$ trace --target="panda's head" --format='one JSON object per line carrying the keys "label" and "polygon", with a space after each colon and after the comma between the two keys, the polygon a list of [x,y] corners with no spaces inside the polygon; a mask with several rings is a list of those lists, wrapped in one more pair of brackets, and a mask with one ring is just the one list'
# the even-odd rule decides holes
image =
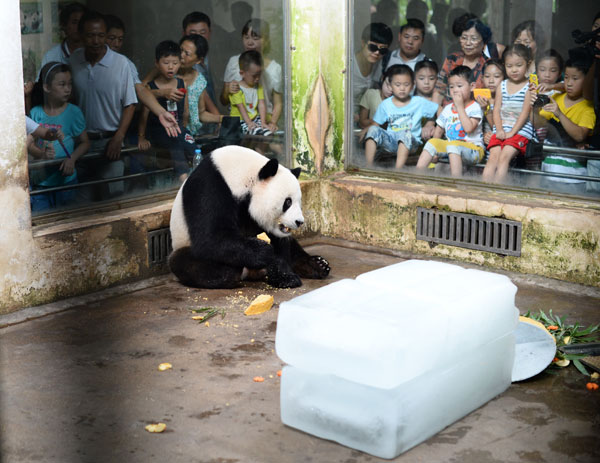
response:
{"label": "panda's head", "polygon": [[250,216],[267,232],[282,238],[289,236],[292,230],[299,228],[304,222],[301,206],[301,191],[298,179],[300,168],[290,170],[280,165],[276,159],[271,159],[261,168],[258,174],[258,179],[252,187],[249,209]]}

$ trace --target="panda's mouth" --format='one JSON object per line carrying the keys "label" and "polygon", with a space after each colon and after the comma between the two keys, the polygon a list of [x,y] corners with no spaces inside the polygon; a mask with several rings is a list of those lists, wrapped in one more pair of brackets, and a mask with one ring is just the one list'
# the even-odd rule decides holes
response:
{"label": "panda's mouth", "polygon": [[279,225],[279,229],[282,233],[286,234],[290,234],[291,231],[289,227],[286,226],[281,223]]}

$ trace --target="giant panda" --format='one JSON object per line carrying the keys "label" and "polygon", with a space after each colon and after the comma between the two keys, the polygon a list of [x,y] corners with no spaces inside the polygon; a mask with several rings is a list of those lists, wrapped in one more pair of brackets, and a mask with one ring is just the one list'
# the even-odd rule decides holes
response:
{"label": "giant panda", "polygon": [[[280,288],[298,287],[302,284],[301,278],[325,278],[331,269],[324,257],[308,255],[290,233],[305,223],[301,208],[301,191],[298,179],[300,168],[290,170],[279,164],[276,159],[269,159],[253,150],[238,146],[225,146],[214,151],[205,157],[180,188],[172,208],[170,226],[173,250],[168,259],[169,267],[183,285],[202,288],[237,288],[248,274],[262,273],[269,285]],[[255,237],[265,231],[271,240],[270,244]]]}

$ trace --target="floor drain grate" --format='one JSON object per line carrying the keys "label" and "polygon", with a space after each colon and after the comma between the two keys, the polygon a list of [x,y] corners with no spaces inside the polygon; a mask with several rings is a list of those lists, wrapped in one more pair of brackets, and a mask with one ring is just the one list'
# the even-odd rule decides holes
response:
{"label": "floor drain grate", "polygon": [[163,228],[148,232],[148,257],[150,266],[160,265],[166,263],[168,256],[172,250],[172,243],[169,228]]}
{"label": "floor drain grate", "polygon": [[446,244],[471,249],[493,252],[504,255],[521,256],[521,236],[522,228],[520,222],[497,218],[493,218],[469,214],[440,211],[417,207],[417,239],[430,242]]}

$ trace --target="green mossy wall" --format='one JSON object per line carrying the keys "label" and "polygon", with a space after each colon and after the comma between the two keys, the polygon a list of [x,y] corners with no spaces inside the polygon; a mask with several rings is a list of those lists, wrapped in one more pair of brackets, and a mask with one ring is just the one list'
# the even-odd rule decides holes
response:
{"label": "green mossy wall", "polygon": [[[478,264],[486,267],[537,275],[593,286],[600,286],[600,209],[546,200],[527,200],[506,196],[481,199],[481,194],[429,186],[397,184],[382,180],[347,176],[323,180],[318,183],[319,193],[305,194],[304,210],[321,210],[321,223],[318,228],[321,235],[409,253],[423,257],[432,256]],[[522,222],[522,248],[520,257],[506,256],[440,244],[434,246],[416,239],[416,211],[418,206],[493,217],[501,217]]]}
{"label": "green mossy wall", "polygon": [[294,165],[300,166],[310,176],[316,175],[314,152],[309,142],[305,124],[305,119],[319,75],[323,76],[327,98],[329,122],[325,143],[325,151],[323,163],[323,173],[341,170],[343,166],[344,148],[344,131],[345,103],[344,98],[346,77],[345,73],[346,57],[346,2],[341,0],[291,0],[291,30],[292,126],[293,130],[292,145],[292,154]]}

